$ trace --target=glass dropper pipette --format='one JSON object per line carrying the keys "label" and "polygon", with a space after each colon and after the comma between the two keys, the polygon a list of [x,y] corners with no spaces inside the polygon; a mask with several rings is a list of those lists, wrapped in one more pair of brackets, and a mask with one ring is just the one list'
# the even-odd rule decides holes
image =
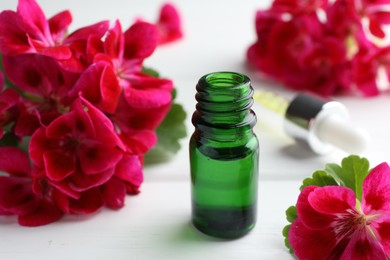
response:
{"label": "glass dropper pipette", "polygon": [[325,100],[313,94],[301,93],[297,94],[291,101],[270,91],[256,90],[254,94],[254,100],[261,105],[270,110],[278,114],[284,118],[284,128],[287,134],[299,142],[306,142],[312,150],[319,154],[327,153],[336,147],[349,153],[359,154],[368,147],[368,135],[363,129],[353,126],[350,120],[349,114],[345,106],[341,102]]}

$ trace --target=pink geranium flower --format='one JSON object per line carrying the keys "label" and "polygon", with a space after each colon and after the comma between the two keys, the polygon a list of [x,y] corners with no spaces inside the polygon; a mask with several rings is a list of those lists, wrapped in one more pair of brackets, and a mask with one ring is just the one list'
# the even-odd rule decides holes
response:
{"label": "pink geranium flower", "polygon": [[[139,21],[123,32],[118,20],[109,31],[109,21],[104,21],[81,28],[68,34],[68,27],[72,20],[70,11],[63,11],[48,20],[35,0],[18,0],[17,11],[8,10],[0,12],[0,51],[5,77],[0,71],[0,137],[2,145],[26,146],[19,141],[29,140],[28,154],[14,147],[0,147],[0,215],[17,215],[19,224],[27,226],[40,226],[56,221],[64,214],[87,214],[95,212],[104,205],[113,209],[123,208],[126,194],[137,194],[143,181],[143,157],[157,142],[156,129],[171,108],[173,84],[171,80],[149,75],[151,70],[143,68],[143,61],[152,54],[159,43],[176,39],[181,36],[179,16],[173,6],[169,5],[162,8],[158,26]],[[12,88],[2,89],[6,78]]]}
{"label": "pink geranium flower", "polygon": [[381,88],[389,89],[389,85],[388,80],[384,81],[385,85],[380,86],[378,79],[378,71],[383,70],[385,78],[389,79],[390,75],[390,46],[386,46],[388,47],[382,48],[372,47],[372,48],[359,52],[354,60],[352,64],[352,71],[354,79],[357,89],[363,93],[367,96],[374,96],[379,94]]}
{"label": "pink geranium flower", "polygon": [[[124,152],[124,146],[115,132],[111,121],[100,111],[85,100],[81,99],[77,99],[72,106],[71,111],[58,117],[49,126],[39,128],[33,135],[30,142],[29,151],[32,161],[37,170],[36,181],[40,182],[45,181],[49,186],[53,187],[65,197],[69,197],[75,200],[74,204],[67,202],[66,204],[63,199],[58,201],[64,212],[79,212],[83,208],[85,212],[97,210],[102,204],[101,200],[97,201],[101,196],[95,196],[98,191],[94,189],[106,183],[115,173],[116,164],[122,159]],[[92,199],[90,208],[88,205],[80,206],[77,203],[83,203]]]}
{"label": "pink geranium flower", "polygon": [[[298,90],[309,90],[324,96],[355,91],[359,95],[370,96],[377,95],[382,91],[374,81],[378,81],[379,72],[375,67],[383,66],[388,72],[388,62],[382,59],[383,55],[371,55],[377,51],[384,53],[387,48],[380,50],[372,35],[384,39],[385,33],[383,26],[390,23],[390,5],[388,0],[311,0],[307,1],[297,0],[274,0],[272,6],[268,9],[257,12],[256,19],[256,25],[257,41],[248,48],[247,59],[250,65],[288,87]],[[363,59],[369,62],[368,66],[362,63]]]}
{"label": "pink geranium flower", "polygon": [[[157,46],[158,40],[158,32],[156,26],[143,22],[138,22],[133,25],[123,33],[119,21],[117,21],[114,27],[109,32],[104,44],[104,52],[100,53],[95,56],[95,64],[86,70],[70,93],[70,96],[76,96],[81,91],[85,98],[104,111],[111,114],[115,124],[125,131],[122,127],[131,128],[136,128],[139,123],[153,125],[150,129],[154,130],[166,114],[171,102],[171,93],[173,89],[173,84],[171,80],[153,77],[142,72],[142,67],[144,59],[151,55]],[[139,121],[135,120],[129,126],[122,123],[116,122],[115,118],[119,118],[126,117],[131,119],[125,121],[129,123],[134,114],[142,114],[143,117],[157,119],[148,122],[145,118]],[[127,102],[121,105],[121,109],[118,109],[119,102]],[[157,116],[151,115],[155,113]]]}
{"label": "pink geranium flower", "polygon": [[[6,55],[14,55],[30,53],[36,53],[50,57],[60,61],[70,60],[74,60],[73,53],[73,45],[79,45],[81,41],[87,42],[90,37],[96,36],[100,38],[106,33],[109,25],[109,21],[103,21],[91,26],[86,27],[78,30],[68,36],[67,29],[72,21],[72,17],[70,11],[64,11],[47,20],[42,10],[35,0],[19,0],[16,12],[9,10],[4,11],[0,13],[0,48],[0,52]],[[74,61],[73,64],[64,63],[69,69],[80,70],[78,62]]]}
{"label": "pink geranium flower", "polygon": [[390,174],[390,168],[386,163],[382,163],[373,169],[363,182],[362,202],[358,201],[353,191],[347,187],[337,186],[327,186],[323,187],[309,186],[302,190],[297,203],[298,218],[293,222],[289,232],[289,241],[296,256],[300,259],[366,259],[385,260],[390,253]]}
{"label": "pink geranium flower", "polygon": [[46,125],[64,112],[71,102],[68,98],[68,93],[75,83],[80,74],[70,72],[63,69],[56,61],[49,57],[35,54],[23,54],[14,56],[4,56],[3,61],[4,69],[10,81],[24,93],[24,100],[18,104],[20,110],[15,127],[15,133],[21,137],[32,134],[40,125],[39,121]]}

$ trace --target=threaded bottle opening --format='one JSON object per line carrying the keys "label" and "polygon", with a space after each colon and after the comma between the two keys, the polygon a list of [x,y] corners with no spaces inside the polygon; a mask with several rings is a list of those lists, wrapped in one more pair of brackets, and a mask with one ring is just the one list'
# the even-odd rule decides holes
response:
{"label": "threaded bottle opening", "polygon": [[253,91],[250,85],[250,79],[245,75],[233,72],[214,72],[216,73],[211,73],[204,76],[199,80],[197,87],[197,91],[198,93],[197,98],[198,102],[206,101],[211,102],[221,103],[226,102],[236,102],[242,99],[247,99],[252,97]]}
{"label": "threaded bottle opening", "polygon": [[240,85],[249,83],[249,78],[242,74],[240,74],[232,72],[215,72],[217,73],[212,73],[205,76],[204,79],[207,84],[212,87],[223,87],[227,88],[232,87],[236,87]]}
{"label": "threaded bottle opening", "polygon": [[[206,127],[225,129],[236,129],[234,132],[241,131],[247,126],[250,128],[256,123],[256,118],[251,108],[253,101],[253,89],[250,83],[250,79],[245,75],[233,72],[215,72],[203,76],[199,81],[196,88],[197,90],[196,99],[198,102],[196,106],[196,111],[193,116],[193,124],[199,128]],[[241,130],[237,130],[237,129],[243,127]]]}

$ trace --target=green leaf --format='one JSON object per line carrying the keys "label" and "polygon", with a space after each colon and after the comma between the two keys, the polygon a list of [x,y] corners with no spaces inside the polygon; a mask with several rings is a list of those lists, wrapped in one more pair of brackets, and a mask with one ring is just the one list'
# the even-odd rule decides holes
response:
{"label": "green leaf", "polygon": [[158,141],[157,145],[148,152],[145,157],[145,163],[155,163],[164,161],[170,158],[174,154],[179,151],[180,147],[179,139],[186,137],[187,133],[185,123],[186,114],[182,106],[178,104],[174,103],[171,108],[161,125],[157,128],[156,133],[158,137]]}
{"label": "green leaf", "polygon": [[325,165],[325,172],[332,176],[339,184],[341,186],[345,186],[344,182],[343,181],[339,176],[341,176],[342,169],[340,165],[333,163],[329,163]]}
{"label": "green leaf", "polygon": [[142,67],[142,72],[151,76],[159,78],[160,76],[158,72],[158,71],[155,70],[149,67]]}
{"label": "green leaf", "polygon": [[293,250],[292,249],[292,248],[288,239],[288,233],[290,229],[291,225],[290,223],[289,225],[285,226],[282,231],[282,233],[285,239],[284,238],[285,245],[289,251],[291,253],[289,254],[294,254]]}
{"label": "green leaf", "polygon": [[326,186],[338,185],[338,184],[335,179],[331,175],[326,172],[322,170],[318,170],[313,173],[311,178],[308,178],[304,179],[302,184],[300,188],[301,192],[305,187],[310,186],[317,186],[321,187]]}
{"label": "green leaf", "polygon": [[[298,216],[296,211],[296,207],[294,206],[290,206],[286,211],[286,219],[287,219],[289,223],[291,223],[296,220]],[[285,246],[289,249],[290,253],[293,253],[291,246],[288,239],[288,233],[291,226],[291,224],[287,224],[289,225],[285,226],[282,232],[282,233],[285,238]]]}
{"label": "green leaf", "polygon": [[291,223],[298,217],[297,213],[296,208],[295,206],[290,206],[286,211],[286,219]]}
{"label": "green leaf", "polygon": [[341,167],[337,165],[333,164],[326,164],[325,170],[328,174],[334,176],[339,181],[340,185],[345,186],[351,188],[355,192],[357,199],[361,201],[362,193],[362,185],[365,178],[369,172],[369,163],[367,159],[355,155],[351,155],[342,160]]}

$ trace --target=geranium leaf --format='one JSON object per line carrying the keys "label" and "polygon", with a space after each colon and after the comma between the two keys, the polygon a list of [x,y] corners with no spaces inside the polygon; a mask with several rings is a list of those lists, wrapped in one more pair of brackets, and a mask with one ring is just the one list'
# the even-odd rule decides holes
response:
{"label": "geranium leaf", "polygon": [[157,77],[158,79],[159,75],[158,71],[155,70],[149,67],[144,67],[146,66],[142,67],[142,72],[151,76],[156,77]]}
{"label": "geranium leaf", "polygon": [[289,242],[288,237],[288,233],[290,229],[291,225],[291,224],[287,225],[283,228],[283,229],[282,233],[285,239],[284,238],[285,245],[289,251],[291,255],[292,254],[294,253]]}
{"label": "geranium leaf", "polygon": [[351,188],[355,193],[358,200],[361,200],[362,194],[362,185],[363,181],[369,172],[369,163],[367,159],[355,155],[351,155],[342,160],[341,167],[334,164],[326,164],[325,170],[328,174],[334,176],[339,181],[340,185]]}
{"label": "geranium leaf", "polygon": [[344,182],[343,181],[339,176],[341,176],[342,169],[340,165],[333,163],[329,163],[325,165],[325,172],[333,177],[338,182],[340,186],[345,186]]}
{"label": "geranium leaf", "polygon": [[286,211],[286,217],[288,221],[288,222],[292,223],[298,216],[297,214],[296,207],[294,206],[290,206]]}
{"label": "geranium leaf", "polygon": [[302,185],[301,184],[300,190],[303,190],[305,187],[310,186],[318,186],[320,187],[332,185],[338,185],[334,177],[333,177],[329,174],[326,172],[322,170],[319,170],[314,172],[311,178],[308,178],[304,179]]}
{"label": "geranium leaf", "polygon": [[[290,206],[286,211],[286,218],[288,221],[290,223],[294,222],[297,217],[298,217],[297,213],[296,208],[295,206]],[[288,233],[291,226],[291,224],[285,226],[282,232],[282,233],[285,238],[285,246],[289,249],[290,253],[293,253],[291,246],[288,239]]]}
{"label": "geranium leaf", "polygon": [[157,128],[156,133],[158,137],[158,141],[156,146],[149,151],[144,160],[148,163],[163,161],[168,159],[180,149],[180,145],[179,140],[185,137],[187,133],[186,128],[184,121],[186,117],[186,114],[183,108],[180,104],[173,104],[169,112],[159,127]]}

